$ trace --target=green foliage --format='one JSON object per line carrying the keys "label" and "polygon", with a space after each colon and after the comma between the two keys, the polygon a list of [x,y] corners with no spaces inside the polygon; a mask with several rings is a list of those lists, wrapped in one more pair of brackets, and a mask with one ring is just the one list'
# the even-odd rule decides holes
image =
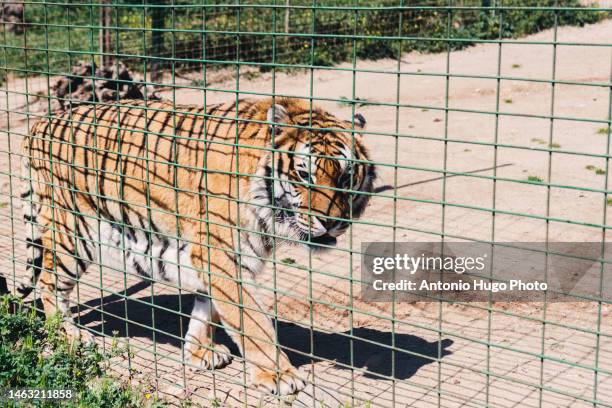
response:
{"label": "green foliage", "polygon": [[338,102],[338,105],[343,106],[350,106],[354,105],[358,107],[366,106],[368,103],[367,99],[363,98],[357,97],[353,100],[350,98],[343,96],[341,96]]}
{"label": "green foliage", "polygon": [[529,175],[527,178],[528,181],[536,183],[542,183],[543,181],[543,179],[541,177],[533,175]]}
{"label": "green foliage", "polygon": [[[35,406],[42,407],[52,407],[59,406],[72,408],[99,407],[141,407],[147,405],[142,394],[104,373],[106,366],[111,357],[122,351],[117,349],[107,353],[101,353],[95,345],[72,344],[67,342],[60,328],[61,319],[57,318],[46,322],[39,317],[34,309],[27,309],[15,299],[5,296],[0,299],[0,389],[30,388],[55,389],[71,389],[77,394],[74,399],[61,401],[41,400]],[[152,401],[148,406],[162,406],[158,401]],[[23,406],[16,403],[8,402],[8,407]],[[15,313],[11,313],[12,308],[16,308]]]}
{"label": "green foliage", "polygon": [[287,257],[287,258],[282,259],[281,262],[288,265],[292,265],[296,263],[295,259]]}
{"label": "green foliage", "polygon": [[597,129],[596,133],[602,135],[607,135],[609,130],[609,128],[607,127],[602,127],[598,129]]}
{"label": "green foliage", "polygon": [[[312,2],[307,0],[291,0],[287,33],[284,24],[287,11],[283,8],[263,7],[248,7],[271,4],[266,0],[255,0],[242,7],[196,7],[192,0],[177,0],[174,4],[194,7],[164,8],[141,7],[141,2],[117,1],[116,4],[134,4],[130,7],[111,7],[112,23],[111,38],[114,52],[135,71],[151,70],[151,60],[138,57],[144,55],[168,58],[155,64],[165,66],[200,67],[203,59],[211,67],[238,61],[259,66],[261,70],[271,69],[271,64],[327,66],[350,60],[354,57],[365,59],[396,58],[399,53],[411,51],[436,52],[463,48],[481,40],[524,36],[555,26],[555,19],[559,25],[582,25],[596,22],[609,16],[609,12],[585,9],[558,11],[540,8],[555,6],[555,0],[505,0],[503,6],[537,6],[537,9],[445,9],[448,0],[416,0],[410,3],[411,8],[398,10],[396,0],[368,0],[359,2],[359,6],[375,8],[353,10],[354,0],[319,1],[316,5],[335,7],[312,9]],[[26,36],[6,33],[8,67],[17,70],[17,75],[32,70],[43,72],[66,73],[74,61],[98,59],[99,8],[86,4],[76,4],[69,6],[28,3],[25,20],[33,24],[26,29],[28,50],[25,50]],[[563,7],[580,7],[580,0],[565,0]],[[419,5],[436,6],[441,8],[417,9]],[[215,0],[207,4],[227,4],[219,0]],[[472,6],[481,6],[482,2],[476,0]]]}
{"label": "green foliage", "polygon": [[605,175],[606,173],[606,171],[604,169],[597,167],[593,165],[587,165],[585,168],[588,170],[592,171],[597,175]]}

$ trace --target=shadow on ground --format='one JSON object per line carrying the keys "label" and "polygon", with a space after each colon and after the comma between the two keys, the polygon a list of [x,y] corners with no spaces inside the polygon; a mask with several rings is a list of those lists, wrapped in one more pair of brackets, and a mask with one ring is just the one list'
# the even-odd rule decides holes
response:
{"label": "shadow on ground", "polygon": [[[311,329],[291,323],[278,321],[279,340],[295,367],[319,361],[330,361],[340,368],[358,367],[367,369],[364,376],[376,378],[383,376],[404,379],[410,378],[422,367],[450,354],[449,348],[454,341],[448,339],[430,342],[420,337],[407,334],[395,333],[395,352],[390,348],[393,340],[393,333],[366,328],[355,328],[353,332],[329,333]],[[103,333],[109,336],[155,338],[156,342],[180,347],[188,326],[189,318],[194,299],[193,295],[180,296],[176,295],[161,295],[133,298],[133,295],[148,287],[148,283],[142,282],[128,288],[125,294],[129,299],[113,294],[98,300],[88,301],[82,306],[79,321],[97,334]],[[224,330],[217,330],[216,341],[229,347],[233,354],[239,354],[239,350]],[[180,316],[179,309],[187,316]],[[78,312],[75,307],[75,319]]]}

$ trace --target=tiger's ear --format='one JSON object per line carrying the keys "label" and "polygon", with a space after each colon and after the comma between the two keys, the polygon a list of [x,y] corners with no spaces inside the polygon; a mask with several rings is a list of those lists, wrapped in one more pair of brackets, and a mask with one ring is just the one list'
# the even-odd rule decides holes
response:
{"label": "tiger's ear", "polygon": [[354,122],[355,128],[363,130],[365,130],[367,122],[365,118],[362,114],[358,113],[357,112],[354,116]]}
{"label": "tiger's ear", "polygon": [[270,107],[267,113],[267,121],[271,123],[269,123],[271,133],[273,128],[275,132],[275,135],[280,135],[283,131],[283,127],[280,125],[289,123],[289,116],[285,108],[279,104],[275,104]]}

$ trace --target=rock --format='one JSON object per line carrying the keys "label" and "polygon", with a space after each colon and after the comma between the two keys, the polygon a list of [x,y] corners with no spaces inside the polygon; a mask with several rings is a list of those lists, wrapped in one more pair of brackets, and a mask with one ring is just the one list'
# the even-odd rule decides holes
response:
{"label": "rock", "polygon": [[54,109],[68,109],[79,104],[95,102],[113,102],[123,99],[144,99],[143,91],[146,87],[147,100],[159,100],[160,98],[152,87],[147,85],[141,80],[135,79],[130,70],[121,62],[106,67],[98,68],[91,62],[78,61],[72,68],[71,74],[60,78],[52,87],[52,94],[55,98],[54,103]]}
{"label": "rock", "polygon": [[22,34],[24,31],[23,16],[24,18],[24,5],[21,3],[4,2],[0,10],[0,22],[5,23],[6,30],[18,34]]}

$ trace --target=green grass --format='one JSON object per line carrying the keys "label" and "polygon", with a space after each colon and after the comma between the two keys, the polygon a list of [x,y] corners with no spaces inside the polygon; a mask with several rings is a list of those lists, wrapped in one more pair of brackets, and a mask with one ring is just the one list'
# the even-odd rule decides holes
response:
{"label": "green grass", "polygon": [[608,206],[612,206],[612,198],[607,198],[606,202]]}
{"label": "green grass", "polygon": [[607,135],[609,130],[609,128],[607,127],[602,127],[598,129],[597,129],[596,133],[602,135]]}
{"label": "green grass", "polygon": [[[5,296],[0,298],[0,389],[30,388],[55,389],[69,389],[74,391],[75,398],[62,401],[61,406],[70,408],[127,407],[162,407],[162,403],[154,398],[146,399],[143,392],[107,374],[111,359],[126,352],[113,343],[110,353],[100,352],[95,344],[86,346],[79,343],[69,343],[60,329],[60,318],[55,318],[46,322],[36,314],[35,309],[29,309],[13,298]],[[53,407],[60,406],[59,402],[41,400],[37,407]],[[3,400],[3,407],[11,408],[25,405]]]}
{"label": "green grass", "polygon": [[350,106],[354,105],[357,107],[362,107],[367,105],[368,103],[367,99],[357,97],[353,100],[350,98],[343,96],[341,96],[339,102],[338,100],[338,105],[343,106]]}
{"label": "green grass", "polygon": [[547,144],[549,148],[561,148],[561,146],[560,144],[555,142],[551,143],[549,143],[545,140],[540,138],[532,138],[531,141],[535,143],[537,143],[543,145]]}
{"label": "green grass", "polygon": [[593,165],[588,165],[584,168],[590,171],[592,171],[597,175],[605,175],[606,173],[606,171],[604,169],[597,167]]}
{"label": "green grass", "polygon": [[195,87],[202,87],[202,88],[207,86],[207,84],[206,80],[200,79],[195,79],[191,81],[191,85]]}
{"label": "green grass", "polygon": [[514,69],[517,69],[521,67],[521,64],[515,63],[510,66]]}
{"label": "green grass", "polygon": [[528,181],[533,182],[542,183],[544,181],[543,178],[539,177],[540,176],[529,175],[527,178]]}
{"label": "green grass", "polygon": [[512,104],[513,102],[513,100],[509,98],[508,99],[504,99],[504,103],[508,104]]}
{"label": "green grass", "polygon": [[257,79],[257,78],[261,77],[261,72],[259,71],[248,71],[241,73],[241,75],[244,79],[249,80]]}
{"label": "green grass", "polygon": [[295,259],[287,257],[287,258],[282,259],[281,262],[288,265],[292,265],[296,263]]}

